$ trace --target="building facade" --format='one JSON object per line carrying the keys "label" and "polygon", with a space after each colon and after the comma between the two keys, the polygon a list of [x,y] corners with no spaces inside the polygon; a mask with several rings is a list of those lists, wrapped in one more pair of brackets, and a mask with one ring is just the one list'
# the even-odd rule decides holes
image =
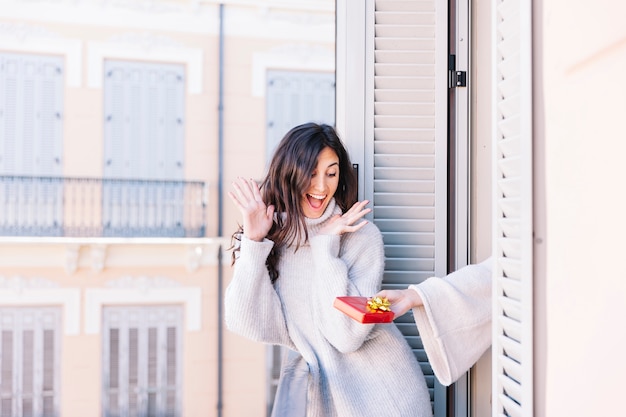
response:
{"label": "building facade", "polygon": [[221,294],[230,274],[230,236],[237,228],[238,212],[222,197],[236,175],[261,178],[268,154],[289,125],[312,119],[334,123],[334,3],[330,1],[265,2],[209,1],[67,1],[3,2],[0,13],[0,347],[0,416],[146,416],[263,415],[268,407],[271,379],[265,369],[276,366],[266,348],[222,331]]}

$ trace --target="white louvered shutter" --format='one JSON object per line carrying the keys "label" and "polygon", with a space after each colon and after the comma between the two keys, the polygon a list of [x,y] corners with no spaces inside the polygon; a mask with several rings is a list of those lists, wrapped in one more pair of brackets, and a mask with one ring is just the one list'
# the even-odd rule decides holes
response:
{"label": "white louvered shutter", "polygon": [[184,178],[183,164],[184,158],[184,111],[185,89],[184,67],[182,65],[141,63],[118,61],[105,61],[104,104],[105,129],[104,134],[104,173],[106,178],[179,180]]}
{"label": "white louvered shutter", "polygon": [[493,416],[533,416],[533,365],[532,234],[532,126],[531,3],[514,0],[495,0],[493,4],[494,52],[494,123],[493,127],[494,145],[494,240],[493,345],[492,349],[493,373]]}
{"label": "white louvered shutter", "polygon": [[[447,3],[440,1],[419,1],[375,0],[373,15],[373,63],[367,63],[365,67],[374,67],[374,74],[367,80],[373,104],[370,114],[366,114],[366,123],[370,119],[370,126],[366,128],[366,139],[364,178],[365,197],[373,202],[374,221],[384,235],[386,258],[384,287],[402,289],[432,276],[442,276],[446,274],[447,220],[447,97],[448,92],[447,67]],[[445,388],[436,381],[411,316],[405,315],[395,321],[414,350],[427,380],[436,416],[444,416],[446,412]]]}
{"label": "white louvered shutter", "polygon": [[177,306],[114,306],[103,309],[103,416],[116,416],[120,415],[178,417],[182,416],[181,408],[182,398],[181,382],[182,360],[182,308]]}
{"label": "white louvered shutter", "polygon": [[11,175],[46,176],[61,176],[63,90],[64,86],[63,75],[63,58],[35,55],[3,53],[0,56],[0,173]]}
{"label": "white louvered shutter", "polygon": [[39,308],[15,308],[0,308],[0,415],[21,417],[32,416],[58,416],[60,400],[60,333],[61,313],[60,308],[51,307]]}
{"label": "white louvered shutter", "polygon": [[[61,157],[63,149],[62,121],[64,85],[63,58],[39,55],[0,53],[0,175],[36,177],[58,177],[62,175]],[[0,196],[5,202],[4,210],[0,213],[0,234],[31,234],[34,227],[39,235],[60,235],[63,215],[62,185],[59,181],[46,178],[6,178],[0,184]]]}
{"label": "white louvered shutter", "polygon": [[269,70],[267,76],[266,103],[267,121],[266,146],[268,162],[275,148],[286,133],[295,126],[307,122],[325,123],[332,126],[335,122],[335,73],[292,71]]}
{"label": "white louvered shutter", "polygon": [[[113,61],[105,61],[104,98],[104,176],[107,180],[120,179],[132,181],[106,181],[103,190],[103,223],[105,236],[139,236],[143,235],[184,236],[184,184],[179,181],[184,179],[184,160],[185,138],[184,134],[185,70],[184,65]],[[171,182],[147,182],[142,180],[167,180]]]}

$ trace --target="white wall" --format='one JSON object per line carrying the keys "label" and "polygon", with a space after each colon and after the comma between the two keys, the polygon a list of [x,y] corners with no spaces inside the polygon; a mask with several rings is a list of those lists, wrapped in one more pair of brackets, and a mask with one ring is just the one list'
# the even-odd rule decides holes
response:
{"label": "white wall", "polygon": [[[622,22],[626,12],[626,3],[609,0],[595,1],[544,0],[535,4],[535,149],[537,154],[535,175],[539,175],[535,198],[538,204],[536,237],[537,291],[535,314],[537,347],[536,354],[536,416],[564,416],[619,415],[626,370],[626,324],[626,273],[623,265],[626,229],[624,186],[626,146],[624,119],[626,115],[626,85],[621,81],[626,64],[626,25]],[[545,310],[545,316],[536,314]]]}

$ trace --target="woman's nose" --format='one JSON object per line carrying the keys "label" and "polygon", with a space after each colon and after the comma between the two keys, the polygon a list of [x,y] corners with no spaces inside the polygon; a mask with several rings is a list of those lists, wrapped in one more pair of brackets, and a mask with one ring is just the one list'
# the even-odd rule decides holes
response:
{"label": "woman's nose", "polygon": [[312,179],[311,184],[314,190],[318,191],[322,191],[326,188],[324,186],[325,184],[325,180],[324,176],[320,175],[317,175]]}

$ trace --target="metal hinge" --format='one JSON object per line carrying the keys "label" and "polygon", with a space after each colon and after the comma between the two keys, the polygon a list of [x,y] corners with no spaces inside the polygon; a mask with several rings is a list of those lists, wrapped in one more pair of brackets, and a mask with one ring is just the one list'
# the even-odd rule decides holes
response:
{"label": "metal hinge", "polygon": [[460,71],[456,70],[456,59],[455,55],[449,55],[449,88],[463,87],[467,87],[467,75],[466,71]]}

